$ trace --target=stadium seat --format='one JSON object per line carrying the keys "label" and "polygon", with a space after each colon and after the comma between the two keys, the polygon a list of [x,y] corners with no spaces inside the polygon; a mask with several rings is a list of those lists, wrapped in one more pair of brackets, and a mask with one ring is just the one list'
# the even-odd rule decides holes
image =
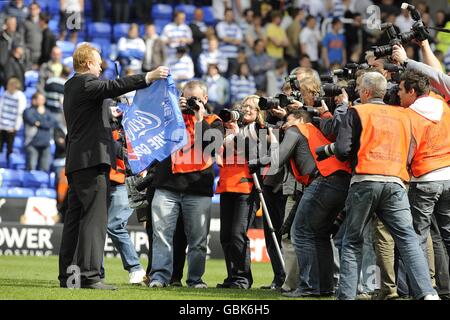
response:
{"label": "stadium seat", "polygon": [[[42,12],[44,12],[48,11],[48,9],[49,3],[53,2],[57,2],[58,4],[58,8],[59,6],[59,1],[55,1],[39,0],[34,1],[38,3],[40,7]],[[59,14],[59,11],[58,12]]]}
{"label": "stadium seat", "polygon": [[72,56],[73,53],[75,49],[75,44],[69,41],[62,41],[58,40],[56,43],[57,45],[61,50],[64,58],[71,56]]}
{"label": "stadium seat", "polygon": [[32,170],[33,171],[28,171],[24,172],[23,181],[23,185],[24,187],[33,188],[45,188],[49,187],[50,183],[49,179],[49,175],[45,172],[44,171]]}
{"label": "stadium seat", "polygon": [[30,71],[26,71],[24,77],[25,75],[25,86],[28,87],[36,87],[38,83],[39,77],[39,72],[34,70],[28,70]]}
{"label": "stadium seat", "polygon": [[9,162],[10,169],[19,170],[25,170],[26,168],[26,157],[24,153],[20,152],[13,152],[9,157]]}
{"label": "stadium seat", "polygon": [[152,6],[152,10],[151,15],[153,20],[162,19],[168,20],[172,20],[172,17],[173,11],[171,6],[166,4],[155,4]]}
{"label": "stadium seat", "polygon": [[56,186],[56,176],[55,172],[51,172],[49,176],[49,188],[55,188]]}
{"label": "stadium seat", "polygon": [[167,20],[163,19],[164,20],[159,19],[155,19],[157,20],[154,20],[154,23],[156,31],[159,34],[161,34],[163,29],[167,24],[171,23],[171,20]]}
{"label": "stadium seat", "polygon": [[2,168],[1,170],[0,168],[0,186],[5,187],[18,187],[22,186],[22,182],[24,173],[24,171],[20,170],[15,170]]}
{"label": "stadium seat", "polygon": [[38,197],[44,197],[56,199],[56,193],[55,189],[45,188],[40,188],[35,190],[35,196]]}
{"label": "stadium seat", "polygon": [[94,47],[100,48],[102,58],[108,58],[111,52],[111,43],[109,39],[101,38],[94,38],[89,42],[92,43]]}
{"label": "stadium seat", "polygon": [[24,137],[16,135],[14,139],[13,145],[13,149],[22,150],[23,150],[24,146]]}
{"label": "stadium seat", "polygon": [[49,29],[55,34],[59,34],[59,20],[55,19],[53,19],[49,21]]}
{"label": "stadium seat", "polygon": [[38,90],[34,87],[27,87],[24,92],[27,99],[27,101],[31,101],[31,99],[32,95]]}
{"label": "stadium seat", "polygon": [[180,4],[175,7],[175,11],[180,11],[185,13],[186,17],[186,23],[190,23],[194,18],[194,13],[196,8],[194,5]]}
{"label": "stadium seat", "polygon": [[26,188],[14,187],[15,188],[10,188],[7,193],[8,197],[13,198],[25,198],[34,197],[35,195],[35,194],[34,190],[30,188]]}
{"label": "stadium seat", "polygon": [[130,24],[126,23],[118,23],[120,24],[115,24],[113,27],[113,33],[114,41],[117,42],[121,37],[125,37],[128,35],[128,31],[130,26]]}
{"label": "stadium seat", "polygon": [[[0,154],[0,168],[5,168],[7,167],[6,154],[6,148],[4,148],[2,152]],[[1,179],[0,181],[0,186],[1,184]]]}
{"label": "stadium seat", "polygon": [[[47,10],[48,12],[51,16],[55,16],[59,15],[60,9],[60,2],[58,1],[48,1],[48,6]],[[91,2],[89,1],[84,1],[87,2]]]}
{"label": "stadium seat", "polygon": [[71,56],[69,56],[63,59],[63,65],[67,66],[68,67],[72,70],[73,70],[73,57]]}
{"label": "stadium seat", "polygon": [[[3,198],[8,197],[8,188],[4,187],[0,187],[0,198]],[[0,6],[1,8],[1,3]]]}
{"label": "stadium seat", "polygon": [[88,23],[88,35],[91,40],[95,39],[96,38],[110,39],[111,37],[111,26],[109,23],[99,22],[91,22],[93,23]]}
{"label": "stadium seat", "polygon": [[213,8],[210,6],[204,6],[202,7],[204,15],[203,21],[209,26],[212,26],[216,24],[216,19],[214,16],[213,12]]}

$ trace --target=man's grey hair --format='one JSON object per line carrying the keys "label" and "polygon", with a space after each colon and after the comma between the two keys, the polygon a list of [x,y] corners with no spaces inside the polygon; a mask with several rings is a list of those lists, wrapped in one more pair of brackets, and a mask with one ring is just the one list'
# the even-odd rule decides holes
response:
{"label": "man's grey hair", "polygon": [[378,98],[383,99],[386,93],[387,87],[387,81],[385,77],[381,74],[377,72],[368,72],[363,75],[362,80],[359,87],[367,90],[371,92],[371,98]]}
{"label": "man's grey hair", "polygon": [[206,95],[208,94],[207,90],[207,86],[205,82],[198,80],[193,80],[186,83],[183,88],[183,93],[187,90],[191,90],[197,87],[199,87],[202,91],[204,95]]}

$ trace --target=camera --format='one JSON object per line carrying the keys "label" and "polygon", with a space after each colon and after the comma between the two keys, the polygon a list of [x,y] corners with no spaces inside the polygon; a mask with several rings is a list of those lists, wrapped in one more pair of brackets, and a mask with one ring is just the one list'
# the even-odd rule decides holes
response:
{"label": "camera", "polygon": [[193,111],[197,111],[200,109],[197,103],[198,102],[202,104],[204,103],[198,98],[196,97],[191,97],[187,99],[186,104],[186,110],[193,112]]}
{"label": "camera", "polygon": [[258,104],[261,110],[268,110],[276,108],[279,106],[283,108],[284,108],[291,104],[294,100],[298,100],[293,96],[288,96],[284,94],[280,93],[273,97],[260,97]]}
{"label": "camera", "polygon": [[242,122],[244,115],[241,111],[233,110],[232,110],[225,108],[220,111],[218,115],[222,120],[223,122],[227,122],[232,121]]}

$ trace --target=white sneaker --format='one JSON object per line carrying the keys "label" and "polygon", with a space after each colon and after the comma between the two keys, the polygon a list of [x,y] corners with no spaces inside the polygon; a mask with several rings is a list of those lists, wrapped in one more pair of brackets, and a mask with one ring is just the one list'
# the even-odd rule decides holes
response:
{"label": "white sneaker", "polygon": [[154,280],[150,282],[149,287],[152,288],[162,288],[166,286],[165,284],[157,280]]}
{"label": "white sneaker", "polygon": [[208,288],[207,284],[203,282],[199,283],[193,285],[190,285],[189,288],[201,289],[205,289]]}
{"label": "white sneaker", "polygon": [[429,294],[425,296],[424,299],[425,300],[441,300],[439,296],[436,294],[433,295]]}
{"label": "white sneaker", "polygon": [[140,284],[144,282],[146,278],[146,272],[142,269],[140,269],[140,270],[132,272],[129,273],[129,283],[132,284]]}

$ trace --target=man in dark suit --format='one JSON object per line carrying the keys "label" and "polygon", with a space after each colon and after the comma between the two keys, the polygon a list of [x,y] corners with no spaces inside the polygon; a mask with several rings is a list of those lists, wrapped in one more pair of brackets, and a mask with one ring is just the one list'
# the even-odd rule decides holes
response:
{"label": "man in dark suit", "polygon": [[69,182],[68,209],[65,218],[59,260],[59,278],[61,287],[76,287],[113,290],[117,287],[101,283],[100,273],[103,257],[106,234],[109,197],[109,174],[111,165],[115,168],[115,158],[112,134],[107,115],[110,110],[102,109],[103,99],[116,97],[128,92],[146,87],[154,80],[166,78],[169,70],[165,67],[160,67],[151,72],[109,81],[99,80],[102,60],[98,51],[89,44],[83,44],[76,49],[73,55],[73,61],[76,74],[65,83],[64,90],[64,114],[67,124],[66,174]]}
{"label": "man in dark suit", "polygon": [[42,37],[41,52],[40,57],[38,63],[40,65],[47,62],[51,59],[51,53],[52,49],[56,46],[56,38],[55,36],[48,26],[50,18],[48,14],[41,12],[39,16],[39,25],[42,31]]}

